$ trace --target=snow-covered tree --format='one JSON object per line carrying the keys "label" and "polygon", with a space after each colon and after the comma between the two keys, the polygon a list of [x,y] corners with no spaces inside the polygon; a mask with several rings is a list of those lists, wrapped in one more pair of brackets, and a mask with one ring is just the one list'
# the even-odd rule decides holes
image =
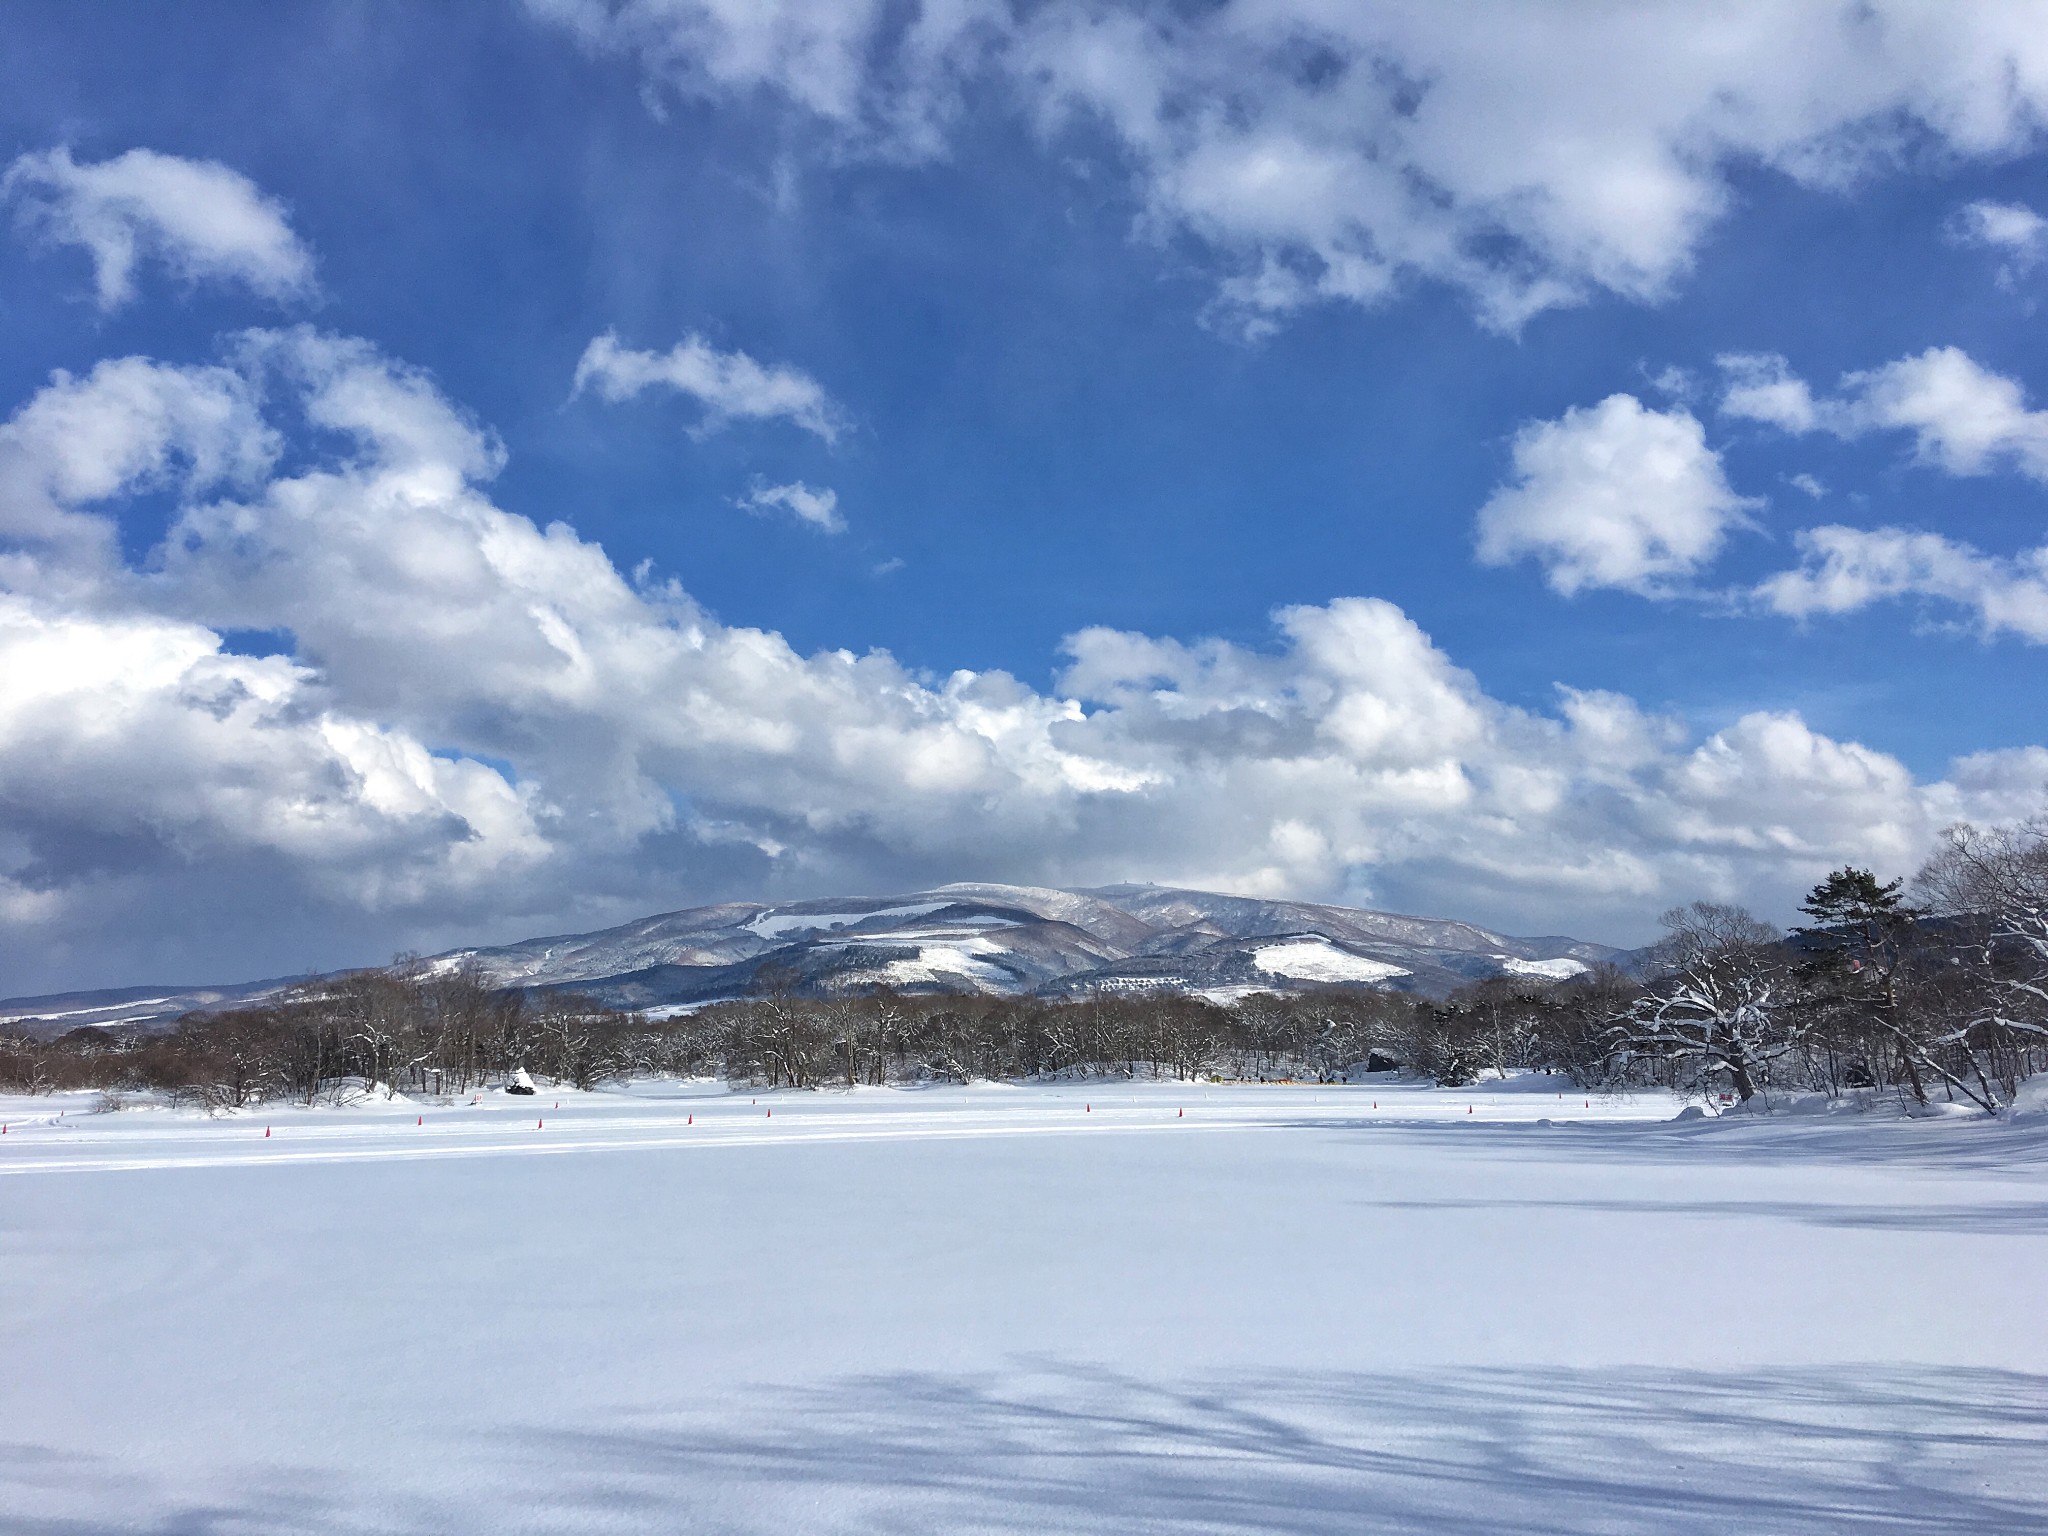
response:
{"label": "snow-covered tree", "polygon": [[1952,1086],[1994,1113],[2002,1086],[2006,1099],[2048,1041],[2048,822],[2036,821],[1986,831],[1963,823],[1946,830],[1943,847],[1918,875],[1915,886],[1946,923],[1958,971],[1967,984],[1946,989],[1955,1001],[1936,1018],[1925,1042],[1930,1059],[1949,1046],[1963,1072],[1937,1068]]}
{"label": "snow-covered tree", "polygon": [[1802,1026],[1790,1005],[1794,987],[1777,931],[1739,907],[1698,901],[1666,912],[1661,920],[1667,934],[1656,952],[1660,977],[1614,1023],[1610,1036],[1620,1058],[1662,1060],[1689,1069],[1695,1085],[1704,1088],[1723,1073],[1739,1098],[1747,1102],[1767,1080],[1771,1064],[1795,1046]]}

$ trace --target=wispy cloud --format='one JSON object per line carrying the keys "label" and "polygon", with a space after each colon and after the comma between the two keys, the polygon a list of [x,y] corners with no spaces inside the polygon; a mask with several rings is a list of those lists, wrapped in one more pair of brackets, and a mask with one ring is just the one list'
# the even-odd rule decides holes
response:
{"label": "wispy cloud", "polygon": [[2048,76],[2038,66],[2039,17],[2026,5],[1975,5],[1961,26],[1944,11],[1880,0],[1762,0],[1745,6],[1649,5],[1491,5],[1479,25],[1467,7],[1426,0],[1346,5],[1314,0],[1172,6],[1086,4],[882,4],[875,0],[526,0],[590,49],[635,58],[656,95],[779,101],[813,130],[825,160],[934,158],[947,153],[970,100],[1012,100],[1055,148],[1068,125],[1109,137],[1132,175],[1142,233],[1165,244],[1186,235],[1214,258],[1217,324],[1256,338],[1311,303],[1381,304],[1416,278],[1462,291],[1485,323],[1503,329],[1602,291],[1655,303],[1682,281],[1708,234],[1733,204],[1731,168],[1761,164],[1808,184],[1842,187],[1897,166],[1901,131],[1917,131],[1956,157],[2001,158],[2027,148],[2048,108]]}
{"label": "wispy cloud", "polygon": [[27,232],[49,243],[82,247],[93,260],[97,303],[110,312],[134,298],[136,267],[145,256],[154,256],[182,278],[234,281],[278,302],[309,297],[315,290],[312,255],[291,229],[284,206],[237,171],[216,162],[187,159],[138,148],[99,163],[77,163],[66,146],[17,157],[0,180],[0,192],[15,205],[18,221]]}
{"label": "wispy cloud", "polygon": [[2048,258],[2048,220],[2027,205],[1981,200],[1966,204],[1948,221],[1947,235],[1958,244],[1988,248],[2000,252],[2004,259],[1997,276],[2002,287],[2015,288],[2020,278]]}
{"label": "wispy cloud", "polygon": [[692,332],[665,354],[623,347],[610,330],[590,342],[578,363],[572,384],[575,394],[590,389],[609,402],[625,401],[651,388],[668,388],[695,400],[705,413],[694,430],[699,434],[714,431],[735,420],[787,420],[831,444],[845,431],[847,416],[811,374],[788,364],[762,364],[743,351],[721,352]]}
{"label": "wispy cloud", "polygon": [[799,481],[780,485],[758,485],[737,502],[739,506],[758,515],[785,513],[827,534],[845,533],[847,525],[839,512],[836,492],[829,488],[813,488]]}

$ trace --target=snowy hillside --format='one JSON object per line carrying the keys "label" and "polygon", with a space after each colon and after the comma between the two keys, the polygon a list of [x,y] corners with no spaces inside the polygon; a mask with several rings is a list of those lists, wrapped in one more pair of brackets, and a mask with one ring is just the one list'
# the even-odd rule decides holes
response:
{"label": "snowy hillside", "polygon": [[[1618,954],[1607,947],[1562,937],[1515,938],[1456,921],[1143,885],[1077,890],[963,882],[909,894],[775,904],[731,902],[654,915],[608,929],[449,952],[426,962],[443,969],[474,963],[494,985],[574,988],[626,1009],[682,1006],[780,986],[809,995],[854,992],[885,985],[902,990],[1074,996],[1097,989],[1189,991],[1218,998],[1327,985],[1368,985],[1441,995],[1464,982],[1502,974],[1562,979]],[[132,988],[0,1001],[0,1022],[47,1035],[81,1025],[139,1024],[274,995],[291,980],[233,986]]]}
{"label": "snowy hillside", "polygon": [[19,1030],[48,1039],[82,1026],[109,1028],[145,1025],[199,1010],[226,1009],[272,997],[304,978],[286,978],[247,983],[206,986],[166,985],[90,990],[0,999],[0,1030]]}
{"label": "snowy hillside", "polygon": [[1503,973],[1563,978],[1613,956],[1612,949],[1566,938],[1513,938],[1459,922],[1151,886],[1119,886],[1079,891],[993,884],[954,884],[927,891],[869,899],[835,898],[773,906],[731,904],[668,914],[605,931],[450,953],[435,964],[474,963],[499,984],[575,986],[620,1006],[640,1008],[704,1001],[779,984],[804,992],[847,992],[884,984],[906,989],[1073,995],[1095,989],[1173,989],[1225,996],[1319,985],[1375,985],[1440,994],[1465,981]]}

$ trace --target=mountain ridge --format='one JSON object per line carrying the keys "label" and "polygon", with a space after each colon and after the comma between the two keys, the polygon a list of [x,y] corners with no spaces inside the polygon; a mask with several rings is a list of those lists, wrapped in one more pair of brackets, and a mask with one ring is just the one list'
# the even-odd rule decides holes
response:
{"label": "mountain ridge", "polygon": [[[1565,936],[1516,937],[1457,920],[1143,884],[1071,889],[961,881],[907,894],[782,902],[728,901],[654,914],[607,928],[450,950],[421,962],[434,970],[472,967],[492,986],[580,991],[619,1008],[671,1012],[777,987],[812,994],[845,993],[886,986],[904,990],[1076,996],[1098,991],[1182,991],[1226,1001],[1250,992],[1365,985],[1440,996],[1462,983],[1508,973],[1560,979],[1623,957],[1623,951]],[[310,977],[210,987],[133,987],[0,1000],[0,1024],[39,1029],[160,1024],[190,1011],[263,1002]]]}

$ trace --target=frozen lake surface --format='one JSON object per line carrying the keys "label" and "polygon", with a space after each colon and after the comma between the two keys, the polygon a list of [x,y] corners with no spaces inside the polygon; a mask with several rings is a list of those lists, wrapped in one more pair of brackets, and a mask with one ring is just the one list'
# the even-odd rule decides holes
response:
{"label": "frozen lake surface", "polygon": [[1,1529],[11,1532],[1125,1532],[1891,1533],[2048,1530],[2048,1125],[1862,1118],[1672,1123],[1673,1100],[1587,1098],[1558,1080],[1478,1088],[1116,1085],[746,1095],[675,1084],[444,1107],[274,1108],[214,1119],[159,1110],[90,1115],[90,1096],[0,1100]]}

